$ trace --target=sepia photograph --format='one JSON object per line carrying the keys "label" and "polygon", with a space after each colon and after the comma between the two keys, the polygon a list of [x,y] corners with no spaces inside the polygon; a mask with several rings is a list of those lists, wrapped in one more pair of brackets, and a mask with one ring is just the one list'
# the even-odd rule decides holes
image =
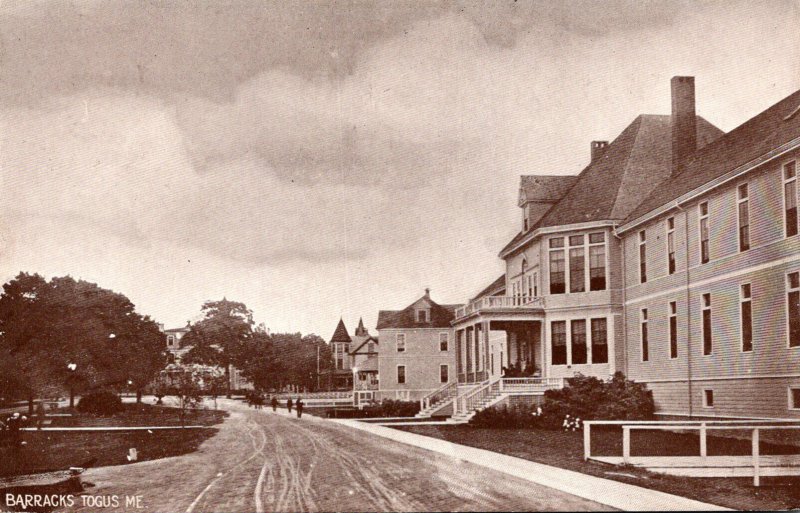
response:
{"label": "sepia photograph", "polygon": [[0,0],[0,513],[195,513],[536,511],[781,511],[800,506],[800,0]]}

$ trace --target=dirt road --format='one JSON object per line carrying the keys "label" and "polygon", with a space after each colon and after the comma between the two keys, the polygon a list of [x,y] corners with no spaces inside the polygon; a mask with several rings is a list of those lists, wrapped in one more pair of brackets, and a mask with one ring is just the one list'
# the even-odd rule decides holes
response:
{"label": "dirt road", "polygon": [[[308,418],[299,419],[269,410],[249,410],[238,403],[227,401],[224,406],[232,412],[218,435],[203,444],[198,452],[189,455],[124,466],[93,469],[85,473],[85,480],[94,484],[86,492],[106,501],[103,511],[130,511],[132,507],[125,507],[126,497],[140,496],[140,511],[181,512],[345,511],[588,510],[607,509],[601,505],[452,458],[391,441],[324,420]],[[80,511],[97,511],[97,507],[76,507]],[[117,496],[118,507],[110,498]]]}

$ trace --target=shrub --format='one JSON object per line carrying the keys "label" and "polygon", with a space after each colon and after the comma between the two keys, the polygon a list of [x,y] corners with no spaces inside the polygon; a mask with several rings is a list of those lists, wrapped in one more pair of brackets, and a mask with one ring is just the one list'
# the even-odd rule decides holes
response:
{"label": "shrub", "polygon": [[533,428],[538,427],[541,423],[541,409],[527,405],[522,405],[510,406],[505,405],[501,406],[494,406],[480,411],[471,419],[470,424],[476,427],[495,428]]}
{"label": "shrub", "polygon": [[121,399],[114,392],[104,390],[91,392],[81,397],[77,407],[80,412],[101,415],[112,415],[121,411],[123,407]]}
{"label": "shrub", "polygon": [[381,403],[373,404],[367,406],[363,409],[366,417],[412,417],[420,411],[419,403],[414,401],[405,401],[388,399],[384,399]]}
{"label": "shrub", "polygon": [[578,375],[567,380],[567,386],[559,390],[549,390],[545,392],[545,401],[543,406],[545,426],[555,429],[563,427],[564,419],[568,416],[585,420],[642,420],[652,418],[655,410],[652,394],[644,385],[627,380],[622,373],[618,372],[609,380],[604,381],[597,378]]}

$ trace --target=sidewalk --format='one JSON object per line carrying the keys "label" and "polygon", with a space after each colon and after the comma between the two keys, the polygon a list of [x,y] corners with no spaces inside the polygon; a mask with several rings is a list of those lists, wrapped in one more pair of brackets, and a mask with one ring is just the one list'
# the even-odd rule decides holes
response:
{"label": "sidewalk", "polygon": [[373,424],[344,419],[328,419],[335,422],[396,441],[435,452],[502,472],[541,485],[552,488],[617,509],[625,511],[686,511],[690,510],[727,511],[726,508],[662,492],[542,464],[477,448],[470,447]]}

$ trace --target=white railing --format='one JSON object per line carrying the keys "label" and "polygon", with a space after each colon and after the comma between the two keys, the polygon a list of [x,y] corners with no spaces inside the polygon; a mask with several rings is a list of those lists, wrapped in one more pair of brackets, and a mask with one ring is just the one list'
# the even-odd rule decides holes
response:
{"label": "white railing", "polygon": [[[622,462],[626,464],[630,463],[631,453],[630,446],[631,430],[654,430],[665,431],[688,430],[698,430],[700,439],[699,457],[707,459],[707,430],[743,430],[751,432],[751,456],[753,468],[754,487],[760,486],[760,465],[761,461],[759,435],[761,430],[800,430],[797,420],[778,420],[723,421],[587,421],[583,421],[584,449],[584,460],[591,459],[591,426],[596,425],[621,425],[623,438],[623,451]],[[670,456],[669,458],[680,460],[681,456]]]}
{"label": "white railing", "polygon": [[484,382],[480,385],[466,394],[457,398],[457,409],[458,413],[468,413],[476,409],[480,404],[483,401],[491,395],[500,392],[501,377],[493,381]]}
{"label": "white railing", "polygon": [[280,399],[296,398],[309,399],[352,399],[353,395],[353,391],[331,391],[327,392],[299,392],[295,393],[289,392],[281,392],[273,395]]}
{"label": "white railing", "polygon": [[446,384],[430,394],[420,399],[420,408],[422,410],[449,400],[458,395],[458,382],[452,382],[447,384]]}
{"label": "white railing", "polygon": [[502,378],[501,383],[501,391],[505,393],[519,393],[544,391],[550,389],[559,389],[564,387],[565,378],[556,377],[541,377],[537,378],[533,377],[516,377],[514,378]]}
{"label": "white railing", "polygon": [[472,301],[465,305],[456,309],[455,317],[458,319],[482,310],[516,308],[544,308],[544,297],[536,296],[486,296]]}

